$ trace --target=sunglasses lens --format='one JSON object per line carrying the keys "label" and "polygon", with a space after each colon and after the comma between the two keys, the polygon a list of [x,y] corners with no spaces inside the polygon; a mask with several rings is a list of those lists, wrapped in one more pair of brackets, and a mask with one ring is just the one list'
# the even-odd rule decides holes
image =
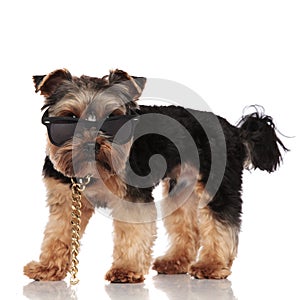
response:
{"label": "sunglasses lens", "polygon": [[57,146],[61,146],[62,145],[69,140],[73,138],[77,123],[51,123],[48,128],[48,131],[49,137],[52,143]]}
{"label": "sunglasses lens", "polygon": [[127,122],[127,123],[123,125],[115,135],[113,141],[116,143],[120,144],[124,144],[128,142],[131,139],[133,130],[132,122],[130,121]]}
{"label": "sunglasses lens", "polygon": [[101,127],[100,131],[102,131],[106,134],[111,137],[113,142],[119,144],[124,144],[128,142],[132,137],[133,136],[134,120],[131,119],[133,118],[129,118],[126,116],[120,116],[116,117],[112,117],[106,120],[105,121]]}
{"label": "sunglasses lens", "polygon": [[78,122],[79,119],[77,119],[66,117],[48,117],[48,112],[46,111],[42,119],[42,123],[47,126],[48,134],[51,143],[59,147],[68,141],[72,139],[75,133],[77,126],[81,126],[76,130],[88,130],[92,128],[97,128],[108,136],[109,136],[111,141],[118,144],[124,144],[128,142],[133,136],[134,128],[138,120],[137,116],[128,115],[116,116],[105,119],[103,123],[99,124],[99,122],[87,121]]}

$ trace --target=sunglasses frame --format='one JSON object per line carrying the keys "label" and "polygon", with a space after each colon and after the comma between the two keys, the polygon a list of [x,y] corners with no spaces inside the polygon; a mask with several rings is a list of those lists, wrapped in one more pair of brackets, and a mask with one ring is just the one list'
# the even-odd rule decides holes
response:
{"label": "sunglasses frame", "polygon": [[[41,120],[42,124],[46,126],[49,139],[52,144],[56,146],[61,147],[65,143],[70,139],[68,139],[58,144],[53,138],[51,132],[51,124],[78,124],[78,123],[82,124],[84,128],[88,129],[93,128],[97,128],[105,134],[109,131],[101,129],[105,126],[105,122],[109,122],[116,121],[122,119],[126,120],[119,129],[123,126],[128,122],[132,122],[131,131],[128,138],[133,136],[133,132],[136,125],[139,119],[139,114],[127,115],[120,115],[108,117],[102,119],[98,121],[91,121],[80,119],[82,118],[66,117],[62,116],[58,117],[49,117],[49,108],[44,113]],[[109,135],[108,140],[111,142],[118,144],[124,144],[131,139],[126,139],[122,142],[118,142],[112,138],[114,138],[116,134],[112,134],[114,135]]]}

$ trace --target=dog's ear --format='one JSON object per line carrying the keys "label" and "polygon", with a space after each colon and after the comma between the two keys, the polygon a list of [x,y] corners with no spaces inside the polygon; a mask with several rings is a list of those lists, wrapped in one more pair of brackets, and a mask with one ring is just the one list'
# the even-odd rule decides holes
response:
{"label": "dog's ear", "polygon": [[60,84],[65,80],[71,81],[72,80],[72,76],[68,70],[66,69],[60,69],[52,72],[47,75],[39,75],[33,76],[33,80],[35,87],[35,92],[39,92],[40,91],[42,95],[46,97],[50,97],[55,91]]}
{"label": "dog's ear", "polygon": [[108,79],[110,85],[114,84],[118,84],[124,86],[128,91],[133,100],[136,101],[141,95],[146,83],[146,78],[142,77],[139,77],[131,76],[127,73],[121,70],[116,69],[111,71]]}

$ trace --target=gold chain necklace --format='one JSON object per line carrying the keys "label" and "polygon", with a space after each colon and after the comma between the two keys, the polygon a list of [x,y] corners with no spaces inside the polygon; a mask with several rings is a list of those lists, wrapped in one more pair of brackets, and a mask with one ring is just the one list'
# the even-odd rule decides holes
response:
{"label": "gold chain necklace", "polygon": [[81,226],[81,213],[82,201],[81,203],[82,193],[89,183],[91,178],[90,174],[82,179],[79,179],[78,182],[71,178],[72,186],[71,185],[72,195],[72,199],[71,228],[72,233],[71,238],[71,263],[69,271],[71,275],[70,282],[71,285],[75,285],[78,284],[79,280],[77,277],[78,269],[78,264],[79,262],[77,257],[79,253],[79,249],[80,245],[79,243]]}

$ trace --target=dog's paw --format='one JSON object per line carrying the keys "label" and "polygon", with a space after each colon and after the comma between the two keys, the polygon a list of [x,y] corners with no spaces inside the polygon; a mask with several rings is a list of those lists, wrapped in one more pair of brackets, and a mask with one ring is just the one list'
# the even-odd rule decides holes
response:
{"label": "dog's paw", "polygon": [[144,275],[141,273],[128,270],[120,268],[111,268],[106,274],[105,279],[111,282],[112,283],[140,283],[144,281]]}
{"label": "dog's paw", "polygon": [[230,269],[227,267],[221,264],[217,263],[212,263],[198,262],[190,267],[189,274],[197,279],[224,279],[228,277],[231,273]]}
{"label": "dog's paw", "polygon": [[33,261],[29,263],[24,267],[24,274],[30,278],[39,281],[59,281],[65,278],[67,274],[67,268],[61,268],[57,266],[54,265],[50,266],[43,265],[42,263]]}
{"label": "dog's paw", "polygon": [[157,271],[160,274],[185,274],[188,272],[189,266],[189,262],[185,259],[181,257],[182,258],[175,259],[173,258],[169,259],[165,257],[160,257],[155,260],[152,269]]}

